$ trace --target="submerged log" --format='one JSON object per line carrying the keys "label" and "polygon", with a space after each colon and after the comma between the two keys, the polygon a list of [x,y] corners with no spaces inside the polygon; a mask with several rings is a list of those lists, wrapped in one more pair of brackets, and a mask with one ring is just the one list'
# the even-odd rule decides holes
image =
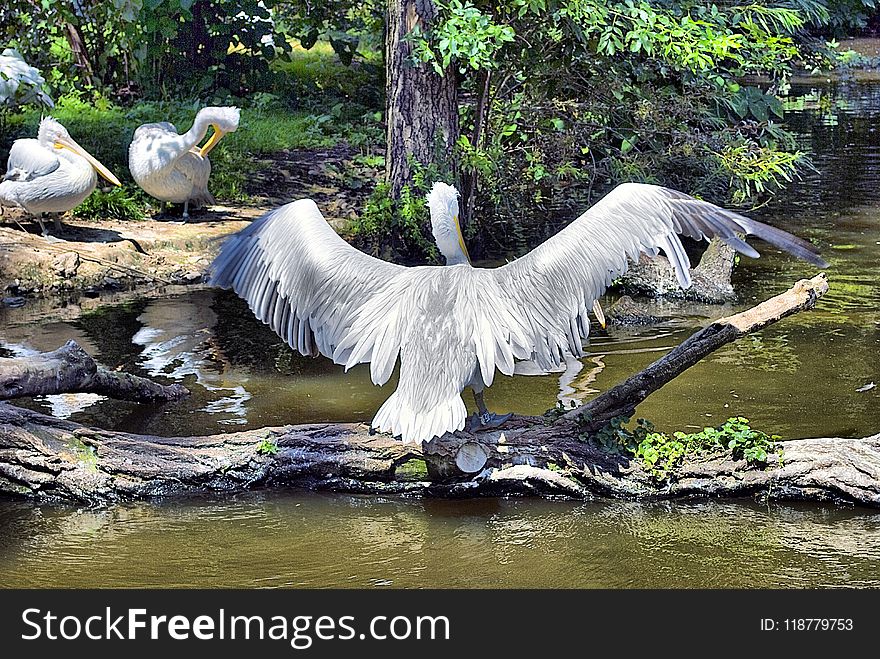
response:
{"label": "submerged log", "polygon": [[0,400],[24,397],[65,393],[93,393],[128,401],[153,403],[178,400],[190,394],[181,384],[163,385],[141,377],[122,372],[112,372],[101,366],[72,339],[57,350],[32,356],[9,358],[0,358]]}
{"label": "submerged log", "polygon": [[[415,493],[427,496],[473,496],[527,494],[559,496],[582,499],[596,497],[652,498],[687,496],[755,496],[770,500],[831,500],[880,506],[880,435],[861,439],[828,438],[781,442],[784,461],[773,455],[767,468],[757,468],[726,453],[691,457],[661,483],[637,461],[604,448],[589,434],[595,421],[575,412],[553,420],[543,417],[514,417],[503,428],[476,434],[452,433],[419,447],[372,433],[364,424],[319,424],[279,427],[199,437],[165,438],[93,429],[0,402],[0,494],[23,496],[37,500],[105,503],[119,500],[245,490],[260,487],[299,487],[373,493]],[[656,364],[623,384],[616,394],[597,397],[603,414],[630,410],[636,401],[722,344],[797,311],[811,307],[828,286],[821,275],[753,309],[710,325],[664,358],[668,374]]]}

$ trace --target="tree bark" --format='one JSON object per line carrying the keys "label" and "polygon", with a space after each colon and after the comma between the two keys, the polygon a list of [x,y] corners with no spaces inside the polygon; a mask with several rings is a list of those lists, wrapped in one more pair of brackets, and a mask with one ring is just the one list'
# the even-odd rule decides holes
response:
{"label": "tree bark", "polygon": [[125,499],[290,486],[371,493],[410,492],[430,496],[468,496],[524,494],[588,498],[597,496],[630,498],[756,496],[771,500],[847,501],[880,507],[880,434],[862,439],[824,438],[781,442],[784,459],[774,455],[766,469],[755,468],[725,452],[692,457],[660,483],[639,462],[607,450],[589,436],[599,416],[610,418],[630,411],[652,391],[722,345],[794,313],[811,308],[828,287],[821,274],[749,310],[709,325],[650,367],[576,411],[551,421],[549,417],[514,417],[500,429],[475,434],[451,433],[419,447],[404,444],[390,437],[372,434],[363,424],[329,424],[290,426],[200,437],[168,438],[120,433],[82,426],[0,402],[0,494],[23,496],[37,500],[103,503]]}
{"label": "tree bark", "polygon": [[643,253],[621,278],[622,289],[630,293],[658,297],[662,297],[714,304],[721,304],[737,300],[731,281],[736,254],[734,249],[716,237],[711,241],[703,254],[697,267],[690,269],[692,284],[688,289],[682,289],[678,281],[674,268],[665,256],[660,255],[652,257]]}
{"label": "tree bark", "polygon": [[90,82],[95,82],[96,78],[92,64],[79,27],[70,22],[66,22],[66,32],[67,40],[77,66],[81,68],[83,73]]}
{"label": "tree bark", "polygon": [[[722,453],[689,460],[676,469],[670,481],[659,483],[635,461],[603,450],[597,442],[579,440],[576,426],[564,420],[552,425],[541,425],[531,418],[515,417],[503,432],[446,435],[421,449],[384,436],[371,436],[366,426],[350,424],[289,426],[201,437],[166,438],[101,431],[0,402],[0,495],[25,497],[40,501],[69,501],[98,504],[128,499],[183,496],[195,493],[230,492],[269,487],[292,487],[366,493],[412,493],[427,496],[464,497],[522,494],[587,499],[596,497],[645,498],[752,496],[770,500],[844,501],[880,507],[880,435],[859,439],[822,438],[780,442],[785,460],[759,470]],[[462,453],[472,454],[483,452],[487,458],[480,472],[429,478],[430,464],[448,464]]]}
{"label": "tree bark", "polygon": [[428,32],[438,12],[432,0],[388,0],[386,35],[386,112],[387,134],[386,157],[386,178],[393,199],[398,199],[402,188],[413,183],[413,161],[422,165],[438,164],[446,170],[452,164],[451,155],[459,134],[457,98],[457,85],[454,68],[450,65],[441,77],[429,64],[416,64],[412,62],[412,46],[405,37],[418,25],[422,33]]}
{"label": "tree bark", "polygon": [[94,393],[118,399],[138,402],[153,403],[178,400],[190,394],[181,384],[163,385],[141,377],[121,372],[112,372],[97,364],[76,342],[71,340],[55,351],[34,356],[13,358],[0,358],[0,400],[14,398],[65,393]]}
{"label": "tree bark", "polygon": [[[471,138],[471,144],[474,149],[479,149],[489,104],[491,71],[485,70],[480,73],[478,87],[478,96],[474,114],[474,125]],[[462,191],[463,209],[461,220],[462,227],[466,227],[472,220],[475,206],[478,177],[477,169],[472,169],[465,177]]]}

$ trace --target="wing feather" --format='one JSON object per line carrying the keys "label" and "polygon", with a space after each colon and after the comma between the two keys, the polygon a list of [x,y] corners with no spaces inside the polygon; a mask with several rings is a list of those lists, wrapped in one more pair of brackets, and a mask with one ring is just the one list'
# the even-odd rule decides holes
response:
{"label": "wing feather", "polygon": [[60,159],[47,148],[41,145],[37,139],[26,138],[16,140],[11,147],[7,163],[7,170],[3,180],[30,181],[54,172],[60,165]]}
{"label": "wing feather", "polygon": [[812,244],[783,231],[674,190],[647,184],[628,183],[620,185],[567,227],[522,258],[491,271],[508,298],[511,309],[529,329],[535,359],[544,370],[559,365],[565,350],[582,356],[582,341],[589,329],[587,310],[612,282],[626,271],[630,260],[636,260],[640,252],[655,254],[661,248],[675,269],[679,283],[685,288],[690,285],[689,260],[677,233],[699,240],[718,237],[748,256],[757,257],[758,253],[737,234],[753,235],[820,267],[828,267]]}
{"label": "wing feather", "polygon": [[[267,324],[294,349],[305,355],[322,354],[333,359],[335,349],[366,303],[406,268],[377,259],[358,251],[339,237],[327,223],[312,200],[304,199],[286,205],[265,215],[225,242],[211,267],[211,283],[220,287],[231,288],[245,300],[257,318]],[[380,367],[386,381],[398,356],[392,339],[382,341],[383,357]],[[337,358],[337,363],[347,363]]]}

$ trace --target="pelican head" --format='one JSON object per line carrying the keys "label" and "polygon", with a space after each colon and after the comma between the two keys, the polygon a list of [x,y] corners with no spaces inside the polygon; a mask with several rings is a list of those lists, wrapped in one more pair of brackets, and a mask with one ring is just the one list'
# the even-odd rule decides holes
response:
{"label": "pelican head", "polygon": [[120,187],[121,183],[114,174],[74,140],[64,126],[53,117],[46,117],[41,120],[38,132],[38,142],[45,148],[52,150],[60,151],[63,157],[65,150],[83,159],[108,181]]}
{"label": "pelican head", "polygon": [[195,149],[196,153],[203,157],[207,156],[223,136],[238,129],[240,118],[240,109],[235,107],[218,107],[212,106],[201,109],[195,120],[195,125],[212,126],[214,132],[204,146]]}
{"label": "pelican head", "polygon": [[464,241],[459,222],[459,216],[458,191],[453,186],[440,182],[435,182],[427,198],[430,213],[433,237],[440,251],[445,258],[447,266],[471,262]]}

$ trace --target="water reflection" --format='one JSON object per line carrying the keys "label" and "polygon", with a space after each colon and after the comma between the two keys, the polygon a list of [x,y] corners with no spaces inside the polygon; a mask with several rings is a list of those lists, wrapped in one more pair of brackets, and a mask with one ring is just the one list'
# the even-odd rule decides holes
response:
{"label": "water reflection", "polygon": [[180,381],[192,376],[197,384],[210,394],[211,398],[201,410],[210,414],[219,414],[218,423],[247,424],[247,403],[252,397],[246,388],[248,373],[223,362],[222,354],[213,349],[213,330],[217,323],[217,316],[212,307],[214,295],[207,291],[200,291],[183,298],[154,300],[136,319],[143,326],[132,336],[132,342],[142,348],[139,364],[151,376],[161,376]]}
{"label": "water reflection", "polygon": [[416,587],[765,587],[880,586],[880,518],[870,511],[788,506],[763,507],[737,503],[570,503],[527,500],[415,501],[284,493],[243,495],[232,500],[200,500],[169,505],[131,504],[104,510],[41,509],[22,504],[5,506],[0,513],[0,578],[4,585],[272,587],[297,586]]}

